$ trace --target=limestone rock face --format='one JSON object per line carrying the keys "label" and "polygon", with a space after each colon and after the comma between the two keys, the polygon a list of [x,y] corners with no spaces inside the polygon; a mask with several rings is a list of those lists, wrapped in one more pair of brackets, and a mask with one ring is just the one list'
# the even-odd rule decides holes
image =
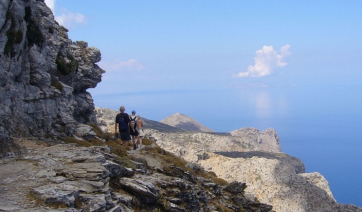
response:
{"label": "limestone rock face", "polygon": [[234,136],[247,138],[253,141],[260,144],[262,150],[267,151],[276,152],[280,152],[281,150],[279,139],[279,137],[276,131],[272,128],[267,129],[261,132],[259,132],[259,130],[255,128],[242,128],[242,129],[231,131],[230,134]]}
{"label": "limestone rock face", "polygon": [[202,125],[194,119],[180,113],[176,113],[174,114],[169,116],[162,120],[161,119],[161,123],[167,124],[171,126],[175,127],[189,131],[208,132],[214,132],[214,131]]}
{"label": "limestone rock face", "polygon": [[200,160],[200,164],[206,169],[215,172],[220,177],[230,181],[246,182],[247,187],[244,191],[248,194],[253,195],[261,201],[273,205],[275,211],[336,211],[337,204],[328,186],[328,183],[320,173],[301,173],[300,167],[303,163],[296,161],[296,159],[284,154],[280,153],[272,157],[264,156],[257,153],[248,155],[242,154],[232,157],[227,157],[217,154],[210,154],[207,160]]}
{"label": "limestone rock face", "polygon": [[45,5],[43,1],[1,0],[0,5],[0,145],[2,149],[2,153],[11,147],[11,137],[25,136],[30,137],[38,137],[44,139],[54,139],[58,137],[71,136],[79,123],[87,123],[96,122],[93,100],[90,94],[85,90],[95,87],[101,80],[103,70],[95,64],[101,59],[100,51],[96,48],[87,46],[87,42],[73,42],[68,38],[67,30],[56,22],[50,9]]}

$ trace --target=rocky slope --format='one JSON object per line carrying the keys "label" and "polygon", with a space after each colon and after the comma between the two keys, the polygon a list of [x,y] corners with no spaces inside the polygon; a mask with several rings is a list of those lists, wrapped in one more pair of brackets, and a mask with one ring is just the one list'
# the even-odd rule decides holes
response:
{"label": "rocky slope", "polygon": [[100,51],[96,48],[87,46],[86,42],[73,42],[68,38],[67,30],[56,22],[50,9],[41,0],[0,0],[0,138],[1,156],[15,146],[12,142],[12,137],[36,137],[46,140],[53,140],[73,135],[79,123],[87,123],[96,122],[92,96],[85,90],[95,87],[101,80],[103,70],[95,64],[101,59]]}
{"label": "rocky slope", "polygon": [[245,188],[245,183],[233,182],[228,184],[194,164],[189,164],[153,144],[140,148],[135,151],[128,151],[129,155],[121,157],[112,153],[110,146],[99,146],[83,147],[73,144],[59,144],[51,145],[42,141],[22,139],[13,139],[20,147],[22,154],[14,156],[10,156],[0,159],[0,211],[19,211],[88,212],[105,211],[110,212],[155,211],[172,211],[176,212],[189,211],[245,211],[266,212],[272,210],[272,206],[260,203],[245,196],[243,192]]}
{"label": "rocky slope", "polygon": [[174,114],[169,116],[162,120],[161,119],[161,123],[162,123],[175,127],[189,131],[208,132],[214,132],[214,131],[202,125],[194,119],[180,113],[176,113]]}
{"label": "rocky slope", "polygon": [[[272,205],[275,211],[281,212],[298,211],[302,212],[317,211],[362,211],[362,208],[351,205],[340,204],[336,202],[325,178],[320,173],[305,173],[304,163],[296,158],[280,152],[280,144],[278,135],[272,128],[261,132],[257,129],[253,128],[245,128],[233,131],[229,133],[208,133],[184,131],[179,132],[169,131],[165,127],[160,132],[160,128],[154,129],[150,124],[146,130],[149,138],[154,139],[159,146],[190,162],[197,163],[207,170],[216,173],[218,177],[225,179],[230,182],[234,181],[245,182],[247,186],[244,193],[251,197],[255,197],[262,202]],[[97,119],[103,121],[105,117],[97,113]],[[108,111],[108,109],[98,109],[102,111]],[[103,129],[107,130],[107,126]]]}

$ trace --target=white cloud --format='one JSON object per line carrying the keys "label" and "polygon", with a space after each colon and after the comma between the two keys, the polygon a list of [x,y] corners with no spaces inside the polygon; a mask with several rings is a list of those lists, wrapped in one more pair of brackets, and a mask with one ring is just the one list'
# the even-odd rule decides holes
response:
{"label": "white cloud", "polygon": [[106,70],[106,72],[111,71],[136,71],[144,69],[144,66],[138,61],[134,59],[129,59],[128,61],[124,61],[106,62],[100,62],[100,64],[99,64],[102,69]]}
{"label": "white cloud", "polygon": [[65,26],[66,28],[70,28],[74,26],[74,25],[81,24],[86,24],[86,19],[84,15],[80,13],[73,13],[65,9],[64,9],[62,14],[58,16],[58,15],[55,16],[55,20],[61,25]]}
{"label": "white cloud", "polygon": [[266,76],[271,75],[276,68],[280,67],[284,67],[288,64],[287,63],[282,61],[291,54],[289,50],[290,46],[291,45],[286,45],[282,47],[281,46],[280,52],[282,53],[278,54],[272,46],[264,46],[261,50],[257,50],[256,55],[254,59],[255,64],[248,67],[247,72],[241,72],[237,74],[234,74],[233,77],[262,77]]}
{"label": "white cloud", "polygon": [[59,24],[64,26],[67,28],[71,28],[75,26],[75,25],[82,24],[82,25],[86,24],[86,18],[83,14],[79,13],[74,13],[64,8],[63,8],[61,13],[59,16],[56,12],[55,7],[56,0],[45,0],[46,5],[51,9],[55,17],[55,19]]}
{"label": "white cloud", "polygon": [[57,0],[45,0],[45,3],[52,11],[54,14],[55,5],[55,1]]}

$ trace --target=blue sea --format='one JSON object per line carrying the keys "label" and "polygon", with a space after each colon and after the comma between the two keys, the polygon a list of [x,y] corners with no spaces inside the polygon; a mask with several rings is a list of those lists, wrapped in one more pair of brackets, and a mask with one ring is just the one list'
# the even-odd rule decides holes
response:
{"label": "blue sea", "polygon": [[118,110],[120,105],[124,105],[127,113],[135,109],[138,115],[152,120],[159,121],[174,113],[179,112],[195,119],[202,124],[218,132],[227,132],[245,127],[253,127],[263,130],[272,127],[277,131],[281,142],[282,151],[303,161],[307,172],[319,172],[325,177],[336,200],[341,203],[362,206],[362,110],[361,85],[307,86],[291,85],[287,86],[253,87],[228,88],[213,90],[186,90],[154,91],[112,94],[113,95],[93,95],[96,107],[104,107]]}

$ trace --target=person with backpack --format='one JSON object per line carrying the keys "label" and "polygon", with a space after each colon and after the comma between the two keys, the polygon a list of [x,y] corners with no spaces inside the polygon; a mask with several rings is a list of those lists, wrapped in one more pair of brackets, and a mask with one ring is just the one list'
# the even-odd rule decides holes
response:
{"label": "person with backpack", "polygon": [[138,139],[138,132],[136,128],[136,124],[137,118],[135,114],[136,114],[136,111],[134,110],[133,109],[132,114],[130,117],[131,124],[134,128],[135,129],[134,131],[130,131],[130,136],[131,134],[133,144],[134,146],[134,150],[138,148],[138,146],[136,142]]}
{"label": "person with backpack", "polygon": [[[133,125],[132,125],[128,114],[124,113],[126,107],[122,106],[120,108],[120,112],[121,113],[117,114],[115,121],[115,132],[118,131],[120,136],[122,143],[125,147],[127,150],[128,143],[131,139],[130,134],[130,129],[134,132],[135,130]],[[117,126],[118,128],[118,130],[117,131]],[[117,135],[117,133],[116,133],[116,137]]]}

